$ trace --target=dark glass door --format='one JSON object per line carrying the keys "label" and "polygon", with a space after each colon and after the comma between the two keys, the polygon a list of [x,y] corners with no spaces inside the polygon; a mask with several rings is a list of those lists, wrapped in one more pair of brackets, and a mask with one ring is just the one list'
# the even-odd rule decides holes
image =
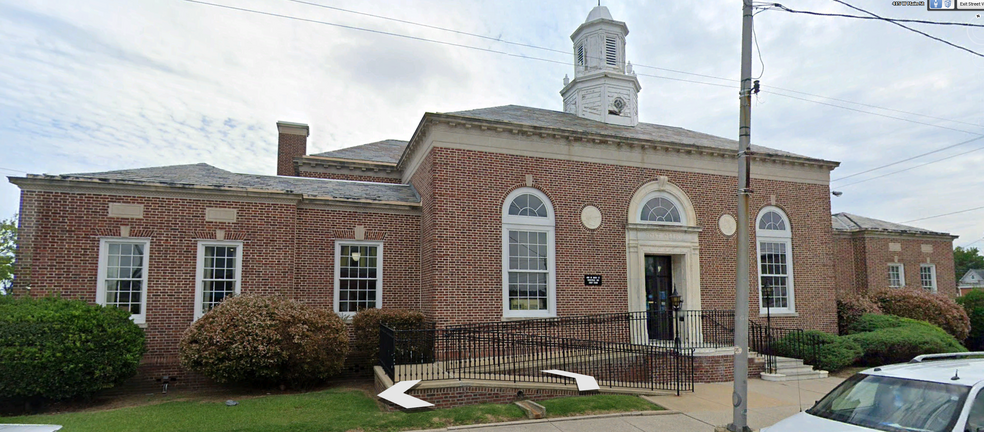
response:
{"label": "dark glass door", "polygon": [[672,308],[670,297],[672,290],[671,260],[669,256],[650,256],[645,256],[646,276],[647,328],[650,339],[673,340],[672,327]]}

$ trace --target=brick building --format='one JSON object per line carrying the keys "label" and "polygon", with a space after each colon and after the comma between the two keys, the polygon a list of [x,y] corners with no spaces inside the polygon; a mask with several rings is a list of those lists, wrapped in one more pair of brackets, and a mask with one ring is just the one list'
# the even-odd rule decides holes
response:
{"label": "brick building", "polygon": [[[56,293],[129,309],[148,334],[148,362],[164,370],[177,364],[178,339],[192,322],[228,295],[244,292],[286,296],[348,316],[363,307],[418,308],[441,327],[460,323],[667,309],[669,296],[678,290],[685,310],[733,309],[736,261],[737,141],[679,128],[639,122],[638,103],[640,86],[624,54],[627,27],[599,6],[573,34],[575,73],[562,90],[564,112],[511,105],[451,113],[425,113],[409,140],[386,140],[318,154],[307,154],[308,125],[280,122],[277,177],[234,173],[204,164],[134,169],[95,173],[11,177],[22,190],[16,292],[37,295]],[[839,163],[758,146],[752,146],[751,260],[753,320],[763,320],[766,310],[757,287],[767,285],[773,289],[771,316],[774,324],[836,332],[835,289],[840,286],[830,221],[829,174]],[[939,269],[939,286],[952,286],[951,267]]]}
{"label": "brick building", "polygon": [[837,213],[832,216],[832,221],[835,257],[836,288],[840,294],[868,295],[880,290],[890,288],[917,287],[954,297],[959,294],[955,279],[953,249],[952,243],[956,236],[846,213]]}

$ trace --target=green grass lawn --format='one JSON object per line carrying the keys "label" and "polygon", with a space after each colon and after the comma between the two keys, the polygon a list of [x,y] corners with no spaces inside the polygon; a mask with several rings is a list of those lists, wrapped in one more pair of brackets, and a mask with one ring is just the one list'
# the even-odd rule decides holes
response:
{"label": "green grass lawn", "polygon": [[[204,431],[393,431],[411,429],[441,428],[445,426],[518,420],[524,418],[523,412],[513,404],[489,404],[447,409],[412,412],[387,412],[380,410],[375,400],[361,391],[352,389],[335,389],[325,391],[291,395],[270,396],[239,400],[239,405],[230,407],[219,401],[179,401],[101,411],[0,418],[0,423],[27,423],[64,425],[63,432],[90,431],[139,431],[143,432]],[[596,395],[548,400],[542,403],[551,417],[621,411],[657,410],[661,408],[638,397],[618,395]]]}

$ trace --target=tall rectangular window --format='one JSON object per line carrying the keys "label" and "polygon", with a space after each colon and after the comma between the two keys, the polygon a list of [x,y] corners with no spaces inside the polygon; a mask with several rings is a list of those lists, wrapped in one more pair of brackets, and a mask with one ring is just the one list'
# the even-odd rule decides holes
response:
{"label": "tall rectangular window", "polygon": [[[787,242],[775,242],[759,241],[760,279],[763,302],[768,308],[789,309],[789,278]],[[767,295],[771,289],[771,295]]]}
{"label": "tall rectangular window", "polygon": [[336,242],[335,273],[335,311],[343,315],[351,315],[363,309],[380,308],[382,297],[382,262],[383,244],[378,242],[356,242],[348,243]]}
{"label": "tall rectangular window", "polygon": [[195,312],[195,319],[199,318],[227,298],[239,294],[241,285],[242,242],[217,241],[219,242],[199,242],[198,249],[197,278]]}
{"label": "tall rectangular window", "polygon": [[888,284],[890,288],[900,288],[905,286],[904,266],[900,263],[890,263],[888,267]]}
{"label": "tall rectangular window", "polygon": [[508,299],[509,309],[515,311],[548,311],[548,276],[549,278],[547,232],[510,230],[508,233],[509,241]]}
{"label": "tall rectangular window", "polygon": [[614,37],[609,36],[605,38],[606,46],[606,64],[610,66],[618,66],[618,40]]}
{"label": "tall rectangular window", "polygon": [[117,307],[129,311],[134,322],[141,324],[145,323],[146,317],[146,295],[149,240],[102,239],[100,243],[97,295],[96,302],[101,305]]}
{"label": "tall rectangular window", "polygon": [[922,288],[928,291],[933,292],[937,292],[935,265],[931,264],[922,264],[920,267],[920,276],[921,284]]}

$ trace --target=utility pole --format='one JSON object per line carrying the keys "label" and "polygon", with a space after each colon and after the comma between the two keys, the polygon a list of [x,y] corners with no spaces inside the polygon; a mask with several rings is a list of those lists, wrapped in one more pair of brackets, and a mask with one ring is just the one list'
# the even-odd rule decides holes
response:
{"label": "utility pole", "polygon": [[733,422],[727,428],[733,432],[751,431],[747,424],[748,337],[749,311],[749,230],[750,161],[749,156],[751,119],[751,76],[753,13],[751,0],[743,0],[743,12],[741,64],[740,114],[738,163],[738,211],[737,220],[738,230],[737,249],[735,327],[734,333],[735,339],[733,408]]}

